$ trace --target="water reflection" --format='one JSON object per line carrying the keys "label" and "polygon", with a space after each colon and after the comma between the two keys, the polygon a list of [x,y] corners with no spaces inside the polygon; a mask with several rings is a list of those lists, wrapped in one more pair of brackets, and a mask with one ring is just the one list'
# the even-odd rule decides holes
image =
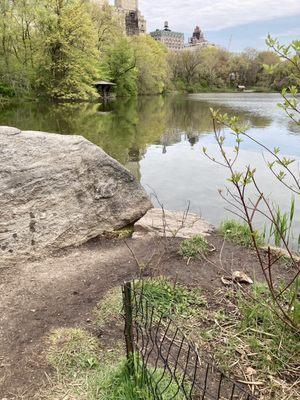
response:
{"label": "water reflection", "polygon": [[[300,161],[300,140],[299,129],[275,106],[280,100],[279,95],[251,94],[204,95],[143,97],[135,99],[124,99],[103,105],[97,104],[54,104],[28,103],[7,106],[0,111],[0,125],[10,125],[25,130],[36,130],[81,135],[102,148],[110,155],[118,160],[134,173],[150,193],[152,187],[168,209],[184,209],[188,201],[191,201],[191,210],[201,213],[215,225],[224,217],[224,201],[220,199],[217,189],[223,187],[227,179],[226,172],[209,161],[201,153],[202,146],[207,147],[210,153],[216,154],[217,150],[212,133],[212,122],[209,107],[217,108],[231,115],[237,115],[252,127],[251,134],[270,147],[279,146],[284,154],[292,155]],[[261,154],[261,150],[250,141],[245,140],[242,145],[241,161],[242,165],[250,164],[257,167],[258,178],[267,193],[273,194],[272,200],[287,209],[290,203],[290,197],[268,172]],[[227,146],[232,147],[235,141],[229,136]],[[300,217],[296,222],[297,229],[300,230]]]}
{"label": "water reflection", "polygon": [[[183,140],[189,142],[192,147],[198,142],[200,136],[212,132],[212,124],[209,109],[214,103],[203,101],[197,101],[180,96],[162,97],[158,96],[133,99],[127,99],[104,104],[55,104],[25,103],[21,105],[11,105],[0,111],[0,125],[12,125],[24,130],[37,130],[55,132],[65,134],[79,134],[101,147],[112,156],[124,164],[140,161],[144,155],[149,144],[162,144],[162,152],[166,153],[168,147]],[[257,127],[267,127],[271,122],[270,118],[224,105],[221,107],[223,112],[239,114],[243,120]]]}

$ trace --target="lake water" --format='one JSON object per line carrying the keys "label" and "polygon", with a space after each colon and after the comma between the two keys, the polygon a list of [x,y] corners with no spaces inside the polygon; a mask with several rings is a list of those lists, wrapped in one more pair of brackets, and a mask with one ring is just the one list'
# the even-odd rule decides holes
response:
{"label": "lake water", "polygon": [[[226,185],[227,172],[207,159],[202,153],[202,146],[206,147],[209,153],[217,155],[217,148],[214,138],[209,108],[213,107],[229,114],[236,115],[251,125],[250,133],[270,147],[280,147],[282,154],[292,156],[300,162],[300,128],[291,122],[276,105],[281,100],[278,94],[263,94],[241,93],[239,94],[207,94],[160,97],[146,97],[116,101],[104,106],[97,104],[52,104],[26,103],[0,109],[0,125],[8,125],[17,127],[23,130],[39,130],[69,134],[79,134],[101,147],[109,154],[118,160],[134,173],[149,193],[155,192],[160,201],[167,209],[184,210],[190,201],[190,209],[198,213],[216,225],[229,213],[224,209],[225,203],[217,192]],[[265,166],[262,150],[249,140],[242,143],[240,166],[250,164],[257,169],[257,178],[264,191],[274,202],[285,209],[289,208],[291,196],[275,179]],[[300,211],[297,207],[295,231],[300,231]],[[233,147],[233,138],[227,137],[227,148]],[[263,225],[263,218],[257,218],[258,225]]]}

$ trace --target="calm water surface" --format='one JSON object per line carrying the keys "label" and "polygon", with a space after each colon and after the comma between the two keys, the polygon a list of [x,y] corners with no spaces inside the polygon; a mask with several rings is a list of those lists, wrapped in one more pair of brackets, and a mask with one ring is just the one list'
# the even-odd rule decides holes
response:
{"label": "calm water surface", "polygon": [[[64,104],[54,105],[33,103],[11,106],[0,110],[0,125],[10,125],[25,130],[39,130],[69,134],[77,134],[82,135],[92,142],[100,146],[109,154],[118,160],[135,174],[149,193],[155,192],[167,209],[184,210],[190,201],[192,210],[199,213],[214,224],[218,224],[228,213],[224,208],[225,204],[218,194],[218,189],[224,187],[227,175],[222,167],[217,166],[203,156],[201,147],[205,146],[211,154],[217,155],[217,149],[212,132],[212,124],[209,107],[218,108],[220,111],[239,116],[251,125],[250,133],[272,148],[278,146],[284,155],[290,155],[300,161],[300,129],[288,119],[276,105],[280,100],[280,96],[275,94],[199,94],[199,95],[160,97],[145,97],[137,99],[116,101],[105,107],[98,104]],[[266,169],[261,149],[248,140],[242,143],[240,166],[250,164],[257,169],[257,178],[273,201],[288,210],[291,197]],[[300,231],[300,211],[298,207],[296,218],[295,231]],[[228,136],[227,143],[228,148],[232,147],[233,139]],[[258,224],[263,224],[262,220],[258,219]]]}

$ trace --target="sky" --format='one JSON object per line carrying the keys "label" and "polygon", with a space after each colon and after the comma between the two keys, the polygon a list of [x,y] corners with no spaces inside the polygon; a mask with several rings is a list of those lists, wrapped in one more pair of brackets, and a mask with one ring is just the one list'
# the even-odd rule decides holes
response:
{"label": "sky", "polygon": [[179,0],[139,0],[139,8],[147,20],[148,32],[163,27],[164,21],[168,20],[170,28],[175,31],[184,32],[186,41],[197,24],[202,28],[207,39],[216,44],[233,51],[240,51],[248,47],[253,47],[260,50],[266,48],[265,39],[268,33],[286,43],[293,40],[300,39],[300,0]]}

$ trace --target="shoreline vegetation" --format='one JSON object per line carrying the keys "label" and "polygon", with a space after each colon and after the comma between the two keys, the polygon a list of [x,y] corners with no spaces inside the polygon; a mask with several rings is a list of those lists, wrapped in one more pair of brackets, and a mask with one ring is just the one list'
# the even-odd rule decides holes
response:
{"label": "shoreline vegetation", "polygon": [[238,86],[243,87],[248,91],[262,92],[279,91],[283,88],[296,84],[293,74],[293,66],[285,59],[271,50],[261,51],[247,49],[239,54],[214,46],[177,52],[171,52],[163,45],[147,35],[127,37],[123,32],[120,22],[113,8],[108,5],[101,7],[90,0],[83,2],[79,0],[49,1],[28,0],[26,3],[5,1],[0,11],[1,20],[0,29],[0,102],[5,98],[25,98],[61,101],[92,101],[99,97],[93,83],[99,80],[108,80],[116,83],[115,95],[121,97],[141,95],[162,94],[176,91],[185,93],[218,92],[235,92]]}
{"label": "shoreline vegetation", "polygon": [[[146,94],[139,94],[135,97],[140,97],[171,96],[181,95],[200,94],[208,94],[212,93],[221,94],[250,94],[254,93],[271,94],[276,94],[280,95],[282,91],[268,88],[250,87],[242,91],[235,88],[211,88],[203,89],[200,91],[178,91],[176,90],[162,93]],[[0,96],[0,108],[6,105],[17,105],[24,102],[29,103],[38,103],[61,104],[65,103],[66,104],[70,103],[77,104],[83,103],[92,104],[108,103],[99,97],[92,99],[72,99],[68,100],[64,99],[52,99],[32,97],[8,97]],[[115,100],[128,100],[131,96],[117,96],[115,97],[111,97],[108,102],[112,102]]]}

